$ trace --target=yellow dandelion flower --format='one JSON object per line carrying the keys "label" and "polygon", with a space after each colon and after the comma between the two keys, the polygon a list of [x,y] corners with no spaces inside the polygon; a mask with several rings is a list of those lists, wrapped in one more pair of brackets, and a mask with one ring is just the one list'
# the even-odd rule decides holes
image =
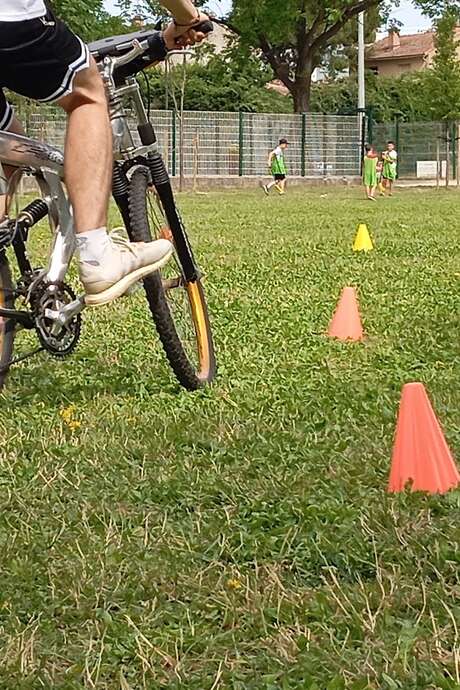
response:
{"label": "yellow dandelion flower", "polygon": [[60,415],[64,423],[72,432],[76,430],[81,427],[81,422],[73,417],[75,414],[77,409],[75,404],[72,404],[67,407],[60,410]]}
{"label": "yellow dandelion flower", "polygon": [[227,586],[229,589],[236,590],[241,588],[242,584],[240,580],[235,578],[230,578],[227,582]]}
{"label": "yellow dandelion flower", "polygon": [[67,407],[60,410],[60,415],[64,422],[68,423],[72,418],[76,410],[76,404],[72,404]]}

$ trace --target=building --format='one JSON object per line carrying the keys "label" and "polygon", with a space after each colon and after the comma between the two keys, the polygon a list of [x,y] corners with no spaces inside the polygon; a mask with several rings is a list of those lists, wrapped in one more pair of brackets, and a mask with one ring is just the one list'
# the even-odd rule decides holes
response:
{"label": "building", "polygon": [[[400,35],[399,31],[392,29],[385,38],[376,42],[366,50],[366,67],[380,76],[395,76],[428,68],[432,65],[435,54],[435,32],[432,30],[409,35]],[[460,39],[460,27],[457,27],[457,38]]]}

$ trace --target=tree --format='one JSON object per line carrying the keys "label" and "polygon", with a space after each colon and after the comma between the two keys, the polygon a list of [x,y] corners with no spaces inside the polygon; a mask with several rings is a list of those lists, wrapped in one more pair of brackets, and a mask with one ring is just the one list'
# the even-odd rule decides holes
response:
{"label": "tree", "polygon": [[[415,72],[404,74],[397,78],[376,76],[370,72],[367,77],[367,91],[368,103],[372,104],[373,114],[373,119],[378,122],[393,122],[396,118],[408,122],[415,122],[432,120],[432,114],[429,83],[430,75],[430,70],[421,70]],[[312,89],[311,108],[312,112],[333,113],[350,113],[356,106],[358,91],[356,78],[352,77],[323,83],[314,84]]]}
{"label": "tree", "polygon": [[[233,0],[233,8],[228,23],[240,36],[243,43],[259,50],[277,76],[292,94],[296,112],[307,111],[309,107],[313,71],[332,50],[336,58],[338,49],[334,52],[334,42],[349,47],[351,56],[356,49],[355,32],[352,25],[360,11],[366,11],[368,16],[384,20],[388,17],[392,8],[399,6],[400,0],[319,0],[257,0]],[[414,0],[415,4],[430,18],[437,18],[448,9],[460,8],[460,0]]]}
{"label": "tree", "polygon": [[[241,51],[231,47],[222,54],[217,54],[207,45],[199,50],[200,60],[186,66],[186,83],[184,103],[185,110],[207,110],[211,111],[280,112],[292,113],[292,100],[267,89],[266,85],[272,78],[272,71],[253,55],[243,55]],[[165,108],[165,73],[160,70],[151,70],[148,75],[153,108]],[[183,67],[179,65],[171,70],[168,77],[171,89],[179,90],[183,75]]]}
{"label": "tree", "polygon": [[104,8],[104,4],[103,0],[52,0],[51,4],[56,14],[66,22],[70,28],[76,32],[84,40],[89,41],[104,37],[112,34],[123,33],[127,28],[123,22],[121,17],[111,16]]}
{"label": "tree", "polygon": [[362,11],[374,11],[385,6],[384,0],[324,0],[320,3],[316,0],[286,0],[281,3],[277,0],[234,0],[229,24],[239,35],[243,43],[259,49],[276,75],[289,90],[292,95],[296,112],[309,111],[312,75],[316,67],[320,65],[326,50],[351,21]]}
{"label": "tree", "polygon": [[[358,55],[357,37],[358,33],[358,18],[354,17],[343,28],[326,46],[321,58],[321,66],[326,72],[329,78],[335,79],[345,71],[353,74],[357,73]],[[384,23],[387,18],[386,14],[382,10],[382,6],[370,8],[366,13],[365,28],[365,38],[366,44],[374,42],[378,28]]]}
{"label": "tree", "polygon": [[460,0],[413,0],[415,5],[427,16],[435,20],[440,18],[447,13],[457,13],[457,17],[460,10]]}
{"label": "tree", "polygon": [[458,14],[450,7],[441,18],[436,21],[436,35],[435,42],[436,52],[432,69],[429,76],[429,94],[432,112],[434,119],[452,121],[460,118],[460,64],[458,58],[458,51],[459,43],[456,37],[456,28],[458,20]]}

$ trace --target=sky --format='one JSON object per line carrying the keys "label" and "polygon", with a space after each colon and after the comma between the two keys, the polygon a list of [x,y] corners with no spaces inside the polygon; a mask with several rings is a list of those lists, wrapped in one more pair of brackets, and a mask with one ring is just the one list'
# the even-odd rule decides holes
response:
{"label": "sky", "polygon": [[[413,33],[424,29],[429,28],[430,24],[428,20],[421,15],[421,13],[414,8],[410,0],[401,0],[400,7],[392,12],[392,17],[403,23],[402,33]],[[231,0],[208,0],[208,5],[211,11],[217,14],[222,14],[228,11],[231,5]],[[111,11],[116,12],[116,0],[105,0],[106,7]]]}

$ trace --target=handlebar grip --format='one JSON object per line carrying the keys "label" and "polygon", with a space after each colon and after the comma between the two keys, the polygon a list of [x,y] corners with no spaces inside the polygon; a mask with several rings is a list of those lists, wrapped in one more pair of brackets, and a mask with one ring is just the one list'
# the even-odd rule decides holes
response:
{"label": "handlebar grip", "polygon": [[214,28],[212,21],[208,20],[206,20],[196,25],[191,27],[193,30],[207,34],[213,32]]}

